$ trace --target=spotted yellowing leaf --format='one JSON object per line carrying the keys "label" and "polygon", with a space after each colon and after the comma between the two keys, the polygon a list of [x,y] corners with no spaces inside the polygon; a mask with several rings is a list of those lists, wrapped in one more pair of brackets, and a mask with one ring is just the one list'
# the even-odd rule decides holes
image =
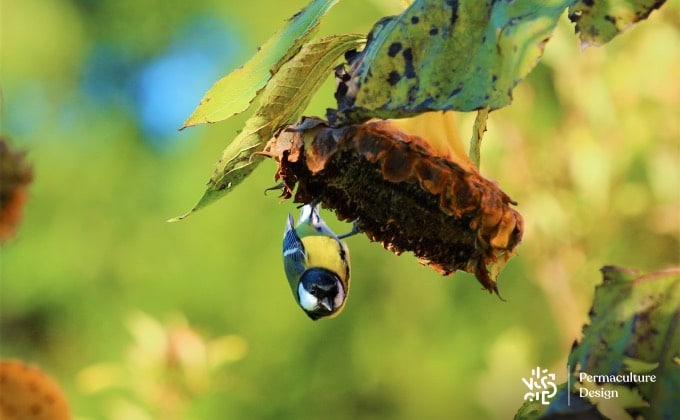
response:
{"label": "spotted yellowing leaf", "polygon": [[306,43],[298,54],[284,64],[267,85],[262,94],[260,106],[252,117],[247,120],[244,128],[224,151],[222,157],[218,163],[201,199],[187,214],[170,220],[176,221],[215,201],[229,192],[252,172],[264,158],[257,153],[263,150],[266,141],[282,126],[293,122],[300,118],[312,97],[322,83],[329,75],[339,59],[346,51],[358,48],[366,41],[362,35],[347,34],[326,37]]}
{"label": "spotted yellowing leaf", "polygon": [[[584,326],[582,339],[574,344],[568,360],[570,371],[570,390],[565,384],[559,387],[556,395],[547,407],[534,401],[525,403],[516,414],[515,419],[554,418],[604,418],[601,412],[606,408],[599,404],[603,401],[592,396],[582,394],[581,389],[606,386],[609,390],[638,394],[637,398],[621,398],[619,408],[624,408],[633,418],[660,419],[676,418],[680,405],[678,398],[680,394],[680,269],[670,269],[645,275],[636,270],[619,267],[608,266],[602,268],[603,281],[596,289],[592,307],[589,312],[590,323]],[[594,378],[614,378],[594,383],[586,377],[581,384],[581,372]]]}
{"label": "spotted yellowing leaf", "polygon": [[528,74],[542,54],[544,45],[551,35],[559,17],[573,0],[527,0],[484,2],[476,0],[416,0],[401,15],[383,19],[374,26],[364,51],[354,56],[337,92],[340,120],[360,121],[371,117],[386,118],[399,118],[431,110],[448,110],[469,111],[482,108],[497,109],[510,103],[513,88]]}
{"label": "spotted yellowing leaf", "polygon": [[680,270],[669,270],[645,275],[634,270],[615,267],[603,267],[603,284],[596,288],[593,305],[590,311],[590,324],[584,327],[583,337],[570,354],[569,363],[573,369],[593,375],[622,375],[630,372],[637,373],[634,367],[641,364],[656,366],[647,373],[655,376],[656,381],[633,384],[650,406],[628,410],[645,418],[673,418],[677,413],[680,390]]}
{"label": "spotted yellowing leaf", "polygon": [[316,30],[321,19],[338,0],[314,0],[305,8],[289,19],[287,25],[271,37],[246,64],[232,72],[215,83],[205,95],[194,112],[184,123],[182,128],[204,123],[212,123],[226,119],[247,109],[251,102],[283,64],[295,55]]}
{"label": "spotted yellowing leaf", "polygon": [[633,26],[636,22],[646,19],[652,11],[662,6],[666,0],[579,0],[569,7],[569,19],[575,23],[575,28],[583,47],[594,45],[598,46],[606,43],[622,32]]}
{"label": "spotted yellowing leaf", "polygon": [[385,18],[373,26],[366,49],[351,59],[346,73],[340,75],[337,94],[339,111],[329,113],[329,120],[336,124],[360,122],[370,118],[399,118],[434,110],[472,111],[484,108],[492,110],[506,106],[511,102],[513,89],[533,68],[540,58],[560,16],[569,7],[569,14],[584,45],[605,43],[636,22],[644,19],[655,9],[663,4],[664,0],[534,0],[497,1],[461,0],[416,0],[401,15]]}

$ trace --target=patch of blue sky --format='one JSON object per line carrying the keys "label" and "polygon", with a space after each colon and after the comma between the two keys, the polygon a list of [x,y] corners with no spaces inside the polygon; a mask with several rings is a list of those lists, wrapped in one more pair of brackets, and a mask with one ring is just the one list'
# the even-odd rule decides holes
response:
{"label": "patch of blue sky", "polygon": [[204,93],[221,77],[225,75],[234,67],[241,54],[241,43],[236,32],[229,31],[227,23],[212,16],[203,14],[195,17],[180,26],[165,49],[150,57],[141,58],[129,56],[125,49],[102,43],[94,48],[84,65],[81,89],[96,106],[124,108],[135,119],[145,142],[157,149],[166,149],[191,136],[177,130],[198,104]]}
{"label": "patch of blue sky", "polygon": [[204,93],[221,77],[228,73],[236,65],[235,61],[240,55],[241,44],[236,34],[228,32],[225,23],[210,16],[202,15],[192,20],[180,29],[168,49],[160,55],[144,64],[137,74],[136,83],[136,114],[145,139],[153,146],[161,149],[172,146],[176,142],[188,137],[185,133],[179,133],[178,129],[198,104]]}

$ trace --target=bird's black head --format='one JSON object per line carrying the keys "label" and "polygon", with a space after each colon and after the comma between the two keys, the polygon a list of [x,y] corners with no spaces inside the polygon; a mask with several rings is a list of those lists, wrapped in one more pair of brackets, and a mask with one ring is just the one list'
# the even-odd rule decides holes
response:
{"label": "bird's black head", "polygon": [[310,318],[314,320],[337,314],[343,308],[346,297],[346,291],[338,275],[327,269],[319,267],[313,267],[306,270],[301,277],[298,286],[298,301],[300,305]]}

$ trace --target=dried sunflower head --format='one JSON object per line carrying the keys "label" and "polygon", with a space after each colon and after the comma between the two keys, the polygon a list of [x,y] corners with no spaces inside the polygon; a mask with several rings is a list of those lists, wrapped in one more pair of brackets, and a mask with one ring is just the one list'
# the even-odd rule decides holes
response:
{"label": "dried sunflower head", "polygon": [[341,220],[358,220],[358,225],[372,241],[378,241],[387,249],[397,254],[411,250],[422,263],[445,275],[461,270],[472,273],[488,291],[498,293],[495,277],[513,253],[522,236],[523,228],[522,216],[510,206],[516,204],[496,183],[481,176],[473,165],[462,165],[437,153],[425,139],[402,132],[388,121],[373,121],[355,125],[331,127],[321,119],[305,118],[299,123],[282,130],[268,144],[262,153],[275,159],[279,165],[276,177],[284,182],[284,198],[294,197],[295,202],[307,203],[315,200],[334,210]]}

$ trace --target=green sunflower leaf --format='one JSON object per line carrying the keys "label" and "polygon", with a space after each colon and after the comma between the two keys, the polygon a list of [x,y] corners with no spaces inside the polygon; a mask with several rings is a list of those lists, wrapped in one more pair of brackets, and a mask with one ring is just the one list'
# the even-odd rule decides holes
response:
{"label": "green sunflower leaf", "polygon": [[260,47],[255,55],[245,64],[218,81],[210,88],[189,118],[184,122],[182,129],[199,124],[216,122],[224,120],[247,109],[252,101],[282,65],[295,55],[316,30],[321,19],[338,0],[313,0],[311,4],[290,18],[287,25],[272,36],[265,44]]}
{"label": "green sunflower leaf", "polygon": [[224,151],[202,197],[196,205],[187,214],[168,220],[173,221],[180,220],[220,198],[229,192],[249,175],[264,158],[256,152],[262,151],[266,143],[281,126],[291,123],[299,119],[314,94],[346,51],[358,48],[366,41],[362,35],[348,34],[331,36],[306,43],[298,54],[284,64],[267,85],[261,96],[261,104],[253,116],[247,120],[244,128]]}
{"label": "green sunflower leaf", "polygon": [[340,120],[359,121],[372,117],[385,118],[399,118],[433,110],[447,110],[470,111],[482,108],[496,109],[510,104],[513,88],[528,74],[542,55],[544,46],[551,35],[559,17],[573,0],[526,0],[487,2],[475,0],[444,1],[438,0],[416,0],[401,15],[381,20],[374,26],[365,50],[350,62],[349,80],[338,89]]}

